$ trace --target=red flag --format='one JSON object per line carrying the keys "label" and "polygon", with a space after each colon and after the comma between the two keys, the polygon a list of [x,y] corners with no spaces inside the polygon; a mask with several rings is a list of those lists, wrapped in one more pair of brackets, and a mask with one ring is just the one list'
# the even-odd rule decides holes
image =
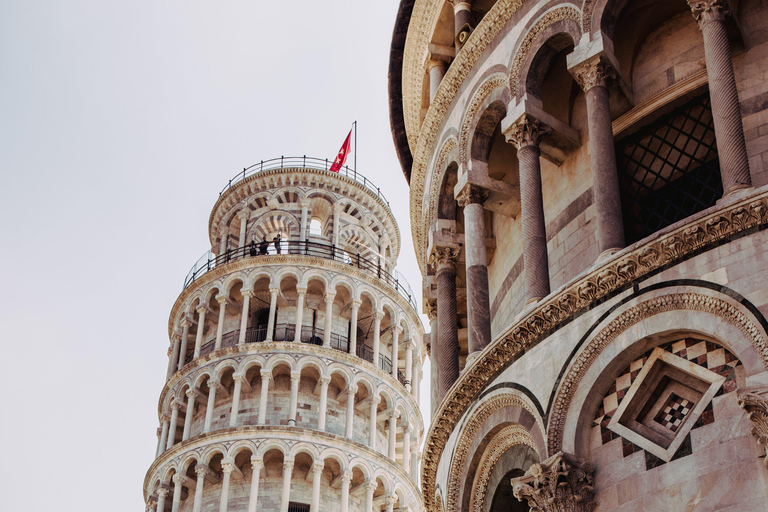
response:
{"label": "red flag", "polygon": [[330,171],[335,172],[339,172],[340,168],[343,166],[350,152],[351,145],[350,142],[352,130],[351,129],[338,153],[336,158],[333,164],[330,169]]}

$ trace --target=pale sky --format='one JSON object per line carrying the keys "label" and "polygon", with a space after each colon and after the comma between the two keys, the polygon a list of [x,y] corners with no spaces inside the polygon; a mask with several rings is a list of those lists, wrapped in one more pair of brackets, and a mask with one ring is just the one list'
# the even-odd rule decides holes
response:
{"label": "pale sky", "polygon": [[[403,245],[398,266],[418,295],[422,287],[410,239],[407,186],[396,158],[388,122],[387,89],[388,52],[398,0],[373,1],[153,0],[6,0],[0,4],[0,214],[2,289],[0,304],[5,393],[0,414],[0,493],[7,512],[143,511],[142,482],[156,450],[157,402],[165,378],[168,315],[191,265],[208,249],[207,220],[220,189],[245,166],[280,155],[334,158],[354,119],[359,122],[358,170],[383,189],[399,223]],[[427,374],[422,389],[428,391]]]}

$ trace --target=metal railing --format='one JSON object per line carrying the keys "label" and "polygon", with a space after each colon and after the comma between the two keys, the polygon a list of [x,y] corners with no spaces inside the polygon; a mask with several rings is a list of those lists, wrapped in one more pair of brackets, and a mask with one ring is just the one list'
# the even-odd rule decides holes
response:
{"label": "metal railing", "polygon": [[[312,157],[308,157],[306,155],[299,157],[284,157],[276,158],[260,162],[244,169],[230,180],[220,193],[221,195],[234,185],[250,176],[263,171],[292,168],[290,169],[301,168],[330,171],[334,161]],[[368,179],[357,171],[346,166],[341,166],[337,173],[356,181],[375,194],[389,207],[389,203],[382,194],[380,188],[375,185]]]}
{"label": "metal railing", "polygon": [[[324,329],[309,326],[302,326],[300,339],[302,343],[322,346],[324,341]],[[273,333],[273,341],[295,341],[295,324],[276,324]],[[267,325],[254,326],[246,330],[245,343],[254,343],[263,342],[267,337]],[[331,348],[342,352],[349,353],[350,344],[348,337],[335,333],[331,333]],[[222,335],[222,348],[234,346],[238,344],[240,330],[234,330]],[[373,348],[360,343],[356,348],[356,355],[362,359],[373,363]],[[379,353],[378,367],[390,375],[392,368],[391,358]],[[200,357],[213,352],[215,345],[215,338],[201,345]],[[398,370],[398,379],[402,385],[406,384],[405,377],[402,372]],[[193,359],[193,353],[185,357],[184,365],[190,363]]]}
{"label": "metal railing", "polygon": [[193,281],[208,272],[220,266],[230,262],[246,258],[261,258],[268,262],[272,254],[285,254],[303,255],[333,260],[365,271],[384,281],[397,290],[399,294],[405,298],[413,308],[417,309],[413,292],[409,284],[397,270],[389,272],[382,266],[380,258],[372,259],[362,256],[357,252],[352,252],[333,245],[310,241],[291,240],[280,242],[280,252],[276,253],[274,247],[271,254],[261,254],[251,246],[227,250],[217,257],[210,250],[196,262],[186,276],[184,282],[184,288],[188,287]]}

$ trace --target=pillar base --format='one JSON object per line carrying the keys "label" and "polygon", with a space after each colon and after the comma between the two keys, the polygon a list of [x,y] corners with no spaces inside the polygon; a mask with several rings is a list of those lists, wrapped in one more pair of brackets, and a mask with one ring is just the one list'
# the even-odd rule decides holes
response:
{"label": "pillar base", "polygon": [[610,248],[605,250],[596,258],[593,268],[601,265],[609,260],[613,258],[613,256],[623,250],[623,248]]}
{"label": "pillar base", "polygon": [[716,205],[720,207],[726,204],[737,201],[751,194],[755,190],[754,186],[745,184],[741,184],[733,187],[724,193],[722,197],[716,201]]}
{"label": "pillar base", "polygon": [[479,351],[468,354],[466,358],[464,368],[463,370],[466,371],[467,368],[471,366],[472,362],[480,355],[480,351]]}

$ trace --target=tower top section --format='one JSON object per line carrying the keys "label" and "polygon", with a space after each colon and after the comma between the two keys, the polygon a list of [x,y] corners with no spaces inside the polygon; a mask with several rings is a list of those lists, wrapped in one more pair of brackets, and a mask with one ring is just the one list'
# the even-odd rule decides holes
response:
{"label": "tower top section", "polygon": [[330,171],[333,163],[329,160],[304,156],[300,157],[283,157],[262,161],[247,168],[230,180],[221,192],[209,218],[209,237],[213,253],[220,254],[234,247],[242,247],[252,242],[271,241],[278,235],[285,241],[311,241],[330,244],[352,252],[363,251],[369,257],[381,258],[394,267],[400,250],[400,233],[387,201],[379,188],[363,175],[348,167],[341,167],[338,172]]}

